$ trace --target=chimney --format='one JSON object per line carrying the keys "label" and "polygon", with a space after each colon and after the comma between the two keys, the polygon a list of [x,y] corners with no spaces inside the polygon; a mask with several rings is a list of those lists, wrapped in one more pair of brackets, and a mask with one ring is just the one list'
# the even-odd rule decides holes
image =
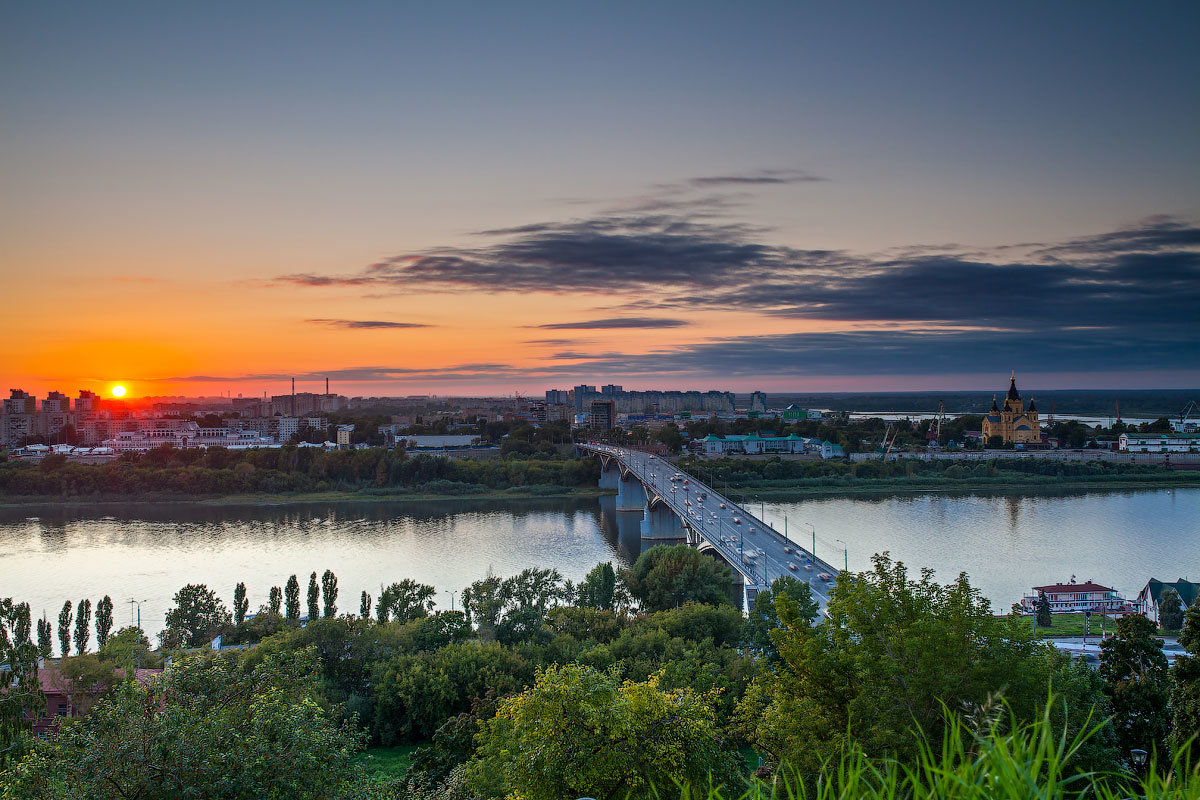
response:
{"label": "chimney", "polygon": [[329,393],[329,381],[328,377],[326,377],[325,382],[325,393],[328,397]]}

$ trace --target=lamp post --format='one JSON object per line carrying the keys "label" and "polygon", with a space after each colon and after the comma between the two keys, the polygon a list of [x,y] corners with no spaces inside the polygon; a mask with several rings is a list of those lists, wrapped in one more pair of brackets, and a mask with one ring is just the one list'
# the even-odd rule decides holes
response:
{"label": "lamp post", "polygon": [[451,611],[455,611],[455,595],[458,593],[454,590],[450,590],[445,593],[451,594]]}
{"label": "lamp post", "polygon": [[134,606],[136,606],[136,625],[138,630],[141,631],[140,612],[140,605],[148,600],[139,600],[131,599],[127,601],[131,604],[131,625],[134,621]]}
{"label": "lamp post", "polygon": [[802,524],[809,526],[812,532],[812,550],[809,552],[814,560],[816,556],[815,549],[815,526],[811,523],[806,522]]}
{"label": "lamp post", "polygon": [[845,562],[844,571],[848,573],[848,547],[845,541],[838,539],[834,539],[843,545],[844,549],[844,554]]}

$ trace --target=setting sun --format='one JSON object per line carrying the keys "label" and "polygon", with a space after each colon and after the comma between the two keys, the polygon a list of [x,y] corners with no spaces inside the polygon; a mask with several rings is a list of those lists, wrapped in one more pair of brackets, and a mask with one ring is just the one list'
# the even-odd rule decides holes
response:
{"label": "setting sun", "polygon": [[117,385],[111,388],[111,394],[115,397],[123,397],[126,393],[126,388],[121,385]]}

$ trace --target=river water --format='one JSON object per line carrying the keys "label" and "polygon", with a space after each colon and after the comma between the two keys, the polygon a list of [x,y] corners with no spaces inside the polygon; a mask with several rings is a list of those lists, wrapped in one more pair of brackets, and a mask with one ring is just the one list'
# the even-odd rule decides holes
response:
{"label": "river water", "polygon": [[[297,573],[304,589],[309,573],[332,569],[339,578],[339,609],[357,612],[362,589],[378,597],[380,584],[410,578],[437,586],[439,607],[449,608],[463,587],[491,570],[502,577],[532,566],[556,568],[575,581],[600,560],[629,564],[640,552],[639,513],[614,513],[612,497],[557,500],[441,500],[434,502],[353,502],[247,506],[165,505],[0,507],[0,596],[29,601],[36,616],[54,620],[65,599],[113,597],[117,627],[130,623],[140,600],[142,625],[151,635],[160,630],[173,593],[185,583],[206,583],[231,604],[235,583],[246,582],[252,609],[266,602],[269,589]],[[1120,492],[887,496],[875,499],[841,497],[765,504],[760,512],[768,522],[810,548],[815,527],[817,553],[832,564],[867,569],[872,553],[887,550],[913,568],[932,566],[943,583],[964,570],[997,608],[1005,609],[1036,584],[1089,578],[1134,596],[1149,579],[1200,578],[1200,488]],[[747,499],[747,509],[760,514],[759,505]]]}

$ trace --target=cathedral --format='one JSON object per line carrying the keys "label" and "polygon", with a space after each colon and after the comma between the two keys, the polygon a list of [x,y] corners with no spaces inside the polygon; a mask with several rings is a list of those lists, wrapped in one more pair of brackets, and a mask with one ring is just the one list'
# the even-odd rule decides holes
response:
{"label": "cathedral", "polygon": [[992,437],[1001,436],[1005,444],[1040,444],[1041,436],[1037,410],[1032,398],[1027,410],[1015,385],[1015,371],[1012,376],[1009,390],[1002,408],[998,407],[994,395],[992,408],[984,418],[982,424],[982,436],[985,443]]}

